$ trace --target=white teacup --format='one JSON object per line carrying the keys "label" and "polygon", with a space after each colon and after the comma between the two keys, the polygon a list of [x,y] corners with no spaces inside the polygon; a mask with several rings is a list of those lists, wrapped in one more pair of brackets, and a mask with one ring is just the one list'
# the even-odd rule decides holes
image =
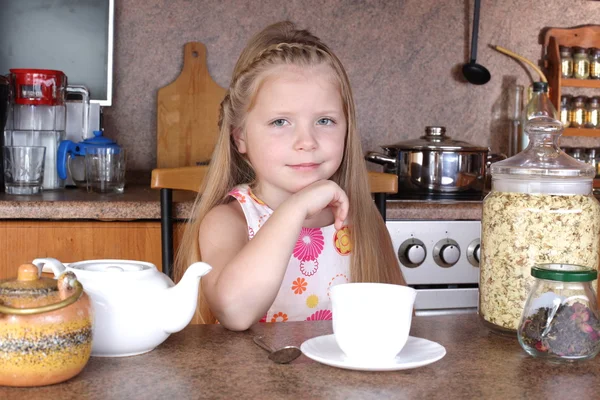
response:
{"label": "white teacup", "polygon": [[334,286],[331,291],[334,336],[338,345],[348,358],[365,362],[387,362],[392,361],[405,345],[408,338],[411,324],[413,307],[416,296],[416,290],[406,286],[377,283],[349,283]]}

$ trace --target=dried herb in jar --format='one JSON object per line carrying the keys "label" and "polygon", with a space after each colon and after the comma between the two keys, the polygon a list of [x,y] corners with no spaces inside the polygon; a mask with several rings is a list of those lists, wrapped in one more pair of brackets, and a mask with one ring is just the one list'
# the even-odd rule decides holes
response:
{"label": "dried herb in jar", "polygon": [[536,313],[527,317],[521,330],[522,341],[531,348],[535,348],[538,352],[552,354],[562,357],[579,357],[592,353],[600,344],[600,322],[589,308],[584,303],[576,302],[571,305],[561,304],[553,315],[553,309],[545,307],[539,308]]}

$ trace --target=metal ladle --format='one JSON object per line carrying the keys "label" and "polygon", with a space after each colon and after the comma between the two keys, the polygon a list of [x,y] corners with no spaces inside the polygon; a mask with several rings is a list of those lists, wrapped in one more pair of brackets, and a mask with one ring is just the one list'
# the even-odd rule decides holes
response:
{"label": "metal ladle", "polygon": [[474,9],[474,15],[472,35],[471,50],[470,62],[463,65],[462,70],[464,76],[471,84],[482,85],[488,82],[491,77],[490,72],[483,66],[476,63],[477,47],[480,7],[480,0],[475,0]]}
{"label": "metal ladle", "polygon": [[299,357],[302,353],[298,347],[294,346],[287,346],[277,349],[275,349],[263,341],[263,336],[254,336],[253,339],[256,344],[263,349],[270,353],[268,358],[276,363],[281,364],[286,364],[294,360]]}

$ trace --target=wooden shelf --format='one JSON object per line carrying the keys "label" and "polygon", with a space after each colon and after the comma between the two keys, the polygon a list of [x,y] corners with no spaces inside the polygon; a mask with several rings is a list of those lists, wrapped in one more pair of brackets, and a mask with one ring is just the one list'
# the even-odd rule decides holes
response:
{"label": "wooden shelf", "polygon": [[596,79],[569,79],[563,78],[561,81],[561,87],[569,87],[590,88],[600,88],[600,80]]}
{"label": "wooden shelf", "polygon": [[[566,79],[561,77],[561,67],[559,47],[560,45],[572,47],[577,46],[585,48],[600,47],[600,25],[587,25],[570,28],[551,28],[545,31],[543,44],[545,53],[544,64],[550,89],[550,99],[558,111],[560,108],[560,101],[563,87],[587,88],[600,89],[600,80],[590,79]],[[563,133],[564,136],[577,136],[600,137],[600,129],[572,128],[566,128]]]}
{"label": "wooden shelf", "polygon": [[580,128],[565,128],[563,132],[562,136],[575,136],[596,137],[600,137],[600,129]]}

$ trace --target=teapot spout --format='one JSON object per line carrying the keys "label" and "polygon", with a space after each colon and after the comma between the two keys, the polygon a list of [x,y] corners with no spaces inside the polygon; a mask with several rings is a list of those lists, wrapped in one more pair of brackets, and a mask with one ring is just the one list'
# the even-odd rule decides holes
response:
{"label": "teapot spout", "polygon": [[188,325],[192,318],[196,309],[197,303],[200,278],[212,270],[212,268],[209,264],[202,262],[196,262],[189,266],[179,283],[175,286],[165,290],[159,300],[162,313],[159,320],[162,321],[162,327],[165,332],[169,334],[177,332],[181,330]]}

